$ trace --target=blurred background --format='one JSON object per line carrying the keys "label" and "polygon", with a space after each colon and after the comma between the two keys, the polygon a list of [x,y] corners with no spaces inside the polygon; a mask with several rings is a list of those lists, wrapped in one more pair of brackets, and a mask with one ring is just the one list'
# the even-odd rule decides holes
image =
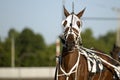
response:
{"label": "blurred background", "polygon": [[[74,2],[74,6],[75,12],[76,14],[83,9],[86,8],[84,14],[81,19],[82,19],[83,24],[82,29],[82,34],[81,34],[83,41],[83,46],[87,47],[88,48],[94,48],[102,51],[109,55],[111,54],[109,54],[112,49],[114,44],[116,44],[117,38],[116,34],[119,29],[120,25],[120,0],[0,0],[0,80],[8,80],[10,79],[14,80],[18,79],[18,80],[22,79],[31,80],[43,80],[49,78],[48,80],[53,79],[56,62],[55,64],[56,45],[55,42],[58,37],[62,32],[61,22],[63,19],[63,14],[62,5],[64,4],[66,8],[69,12],[72,12],[72,2]],[[39,77],[42,76],[42,78]]]}

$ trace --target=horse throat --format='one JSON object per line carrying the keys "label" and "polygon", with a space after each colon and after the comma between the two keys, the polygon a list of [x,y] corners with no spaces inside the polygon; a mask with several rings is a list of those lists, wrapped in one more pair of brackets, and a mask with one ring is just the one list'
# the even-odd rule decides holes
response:
{"label": "horse throat", "polygon": [[68,72],[69,72],[74,65],[76,64],[78,57],[78,51],[79,50],[75,49],[71,51],[68,50],[67,52],[64,52],[62,56],[64,57],[62,57],[63,59],[62,65],[67,73]]}

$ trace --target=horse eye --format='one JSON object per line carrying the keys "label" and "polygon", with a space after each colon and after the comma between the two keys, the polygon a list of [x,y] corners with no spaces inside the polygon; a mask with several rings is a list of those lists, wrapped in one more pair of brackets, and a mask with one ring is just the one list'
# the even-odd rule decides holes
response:
{"label": "horse eye", "polygon": [[77,24],[80,29],[80,21],[77,21]]}
{"label": "horse eye", "polygon": [[65,27],[67,23],[66,19],[63,24],[64,28]]}

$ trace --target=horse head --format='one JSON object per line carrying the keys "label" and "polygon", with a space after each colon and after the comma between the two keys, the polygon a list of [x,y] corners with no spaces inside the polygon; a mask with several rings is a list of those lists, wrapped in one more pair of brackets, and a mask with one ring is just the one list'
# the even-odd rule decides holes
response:
{"label": "horse head", "polygon": [[120,47],[118,45],[114,44],[112,51],[110,53],[113,58],[119,61],[120,61]]}
{"label": "horse head", "polygon": [[85,10],[86,9],[84,9],[77,14],[74,14],[74,12],[70,13],[67,11],[65,7],[63,7],[64,9],[64,14],[66,18],[66,20],[65,18],[62,22],[63,28],[63,35],[66,47],[67,46],[72,46],[70,47],[74,46],[80,42],[81,44],[80,39],[81,41],[80,32],[81,34],[82,21],[80,19],[82,16]]}

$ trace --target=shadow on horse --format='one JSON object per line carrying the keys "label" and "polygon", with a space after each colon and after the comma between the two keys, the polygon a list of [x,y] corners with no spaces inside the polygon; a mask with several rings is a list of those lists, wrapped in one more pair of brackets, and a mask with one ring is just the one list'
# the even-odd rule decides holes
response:
{"label": "shadow on horse", "polygon": [[63,44],[62,52],[61,55],[57,56],[58,60],[58,63],[56,67],[55,78],[55,80],[119,80],[118,74],[120,73],[118,67],[114,65],[120,65],[114,59],[107,55],[102,53],[102,52],[97,51],[89,49],[86,48],[81,45],[82,41],[80,34],[81,32],[82,25],[82,21],[80,19],[82,16],[85,10],[86,9],[84,9],[77,14],[74,14],[74,12],[70,13],[63,7],[64,9],[64,13],[66,17],[66,19],[62,21],[63,29],[63,34],[61,35],[60,36],[61,41]]}

